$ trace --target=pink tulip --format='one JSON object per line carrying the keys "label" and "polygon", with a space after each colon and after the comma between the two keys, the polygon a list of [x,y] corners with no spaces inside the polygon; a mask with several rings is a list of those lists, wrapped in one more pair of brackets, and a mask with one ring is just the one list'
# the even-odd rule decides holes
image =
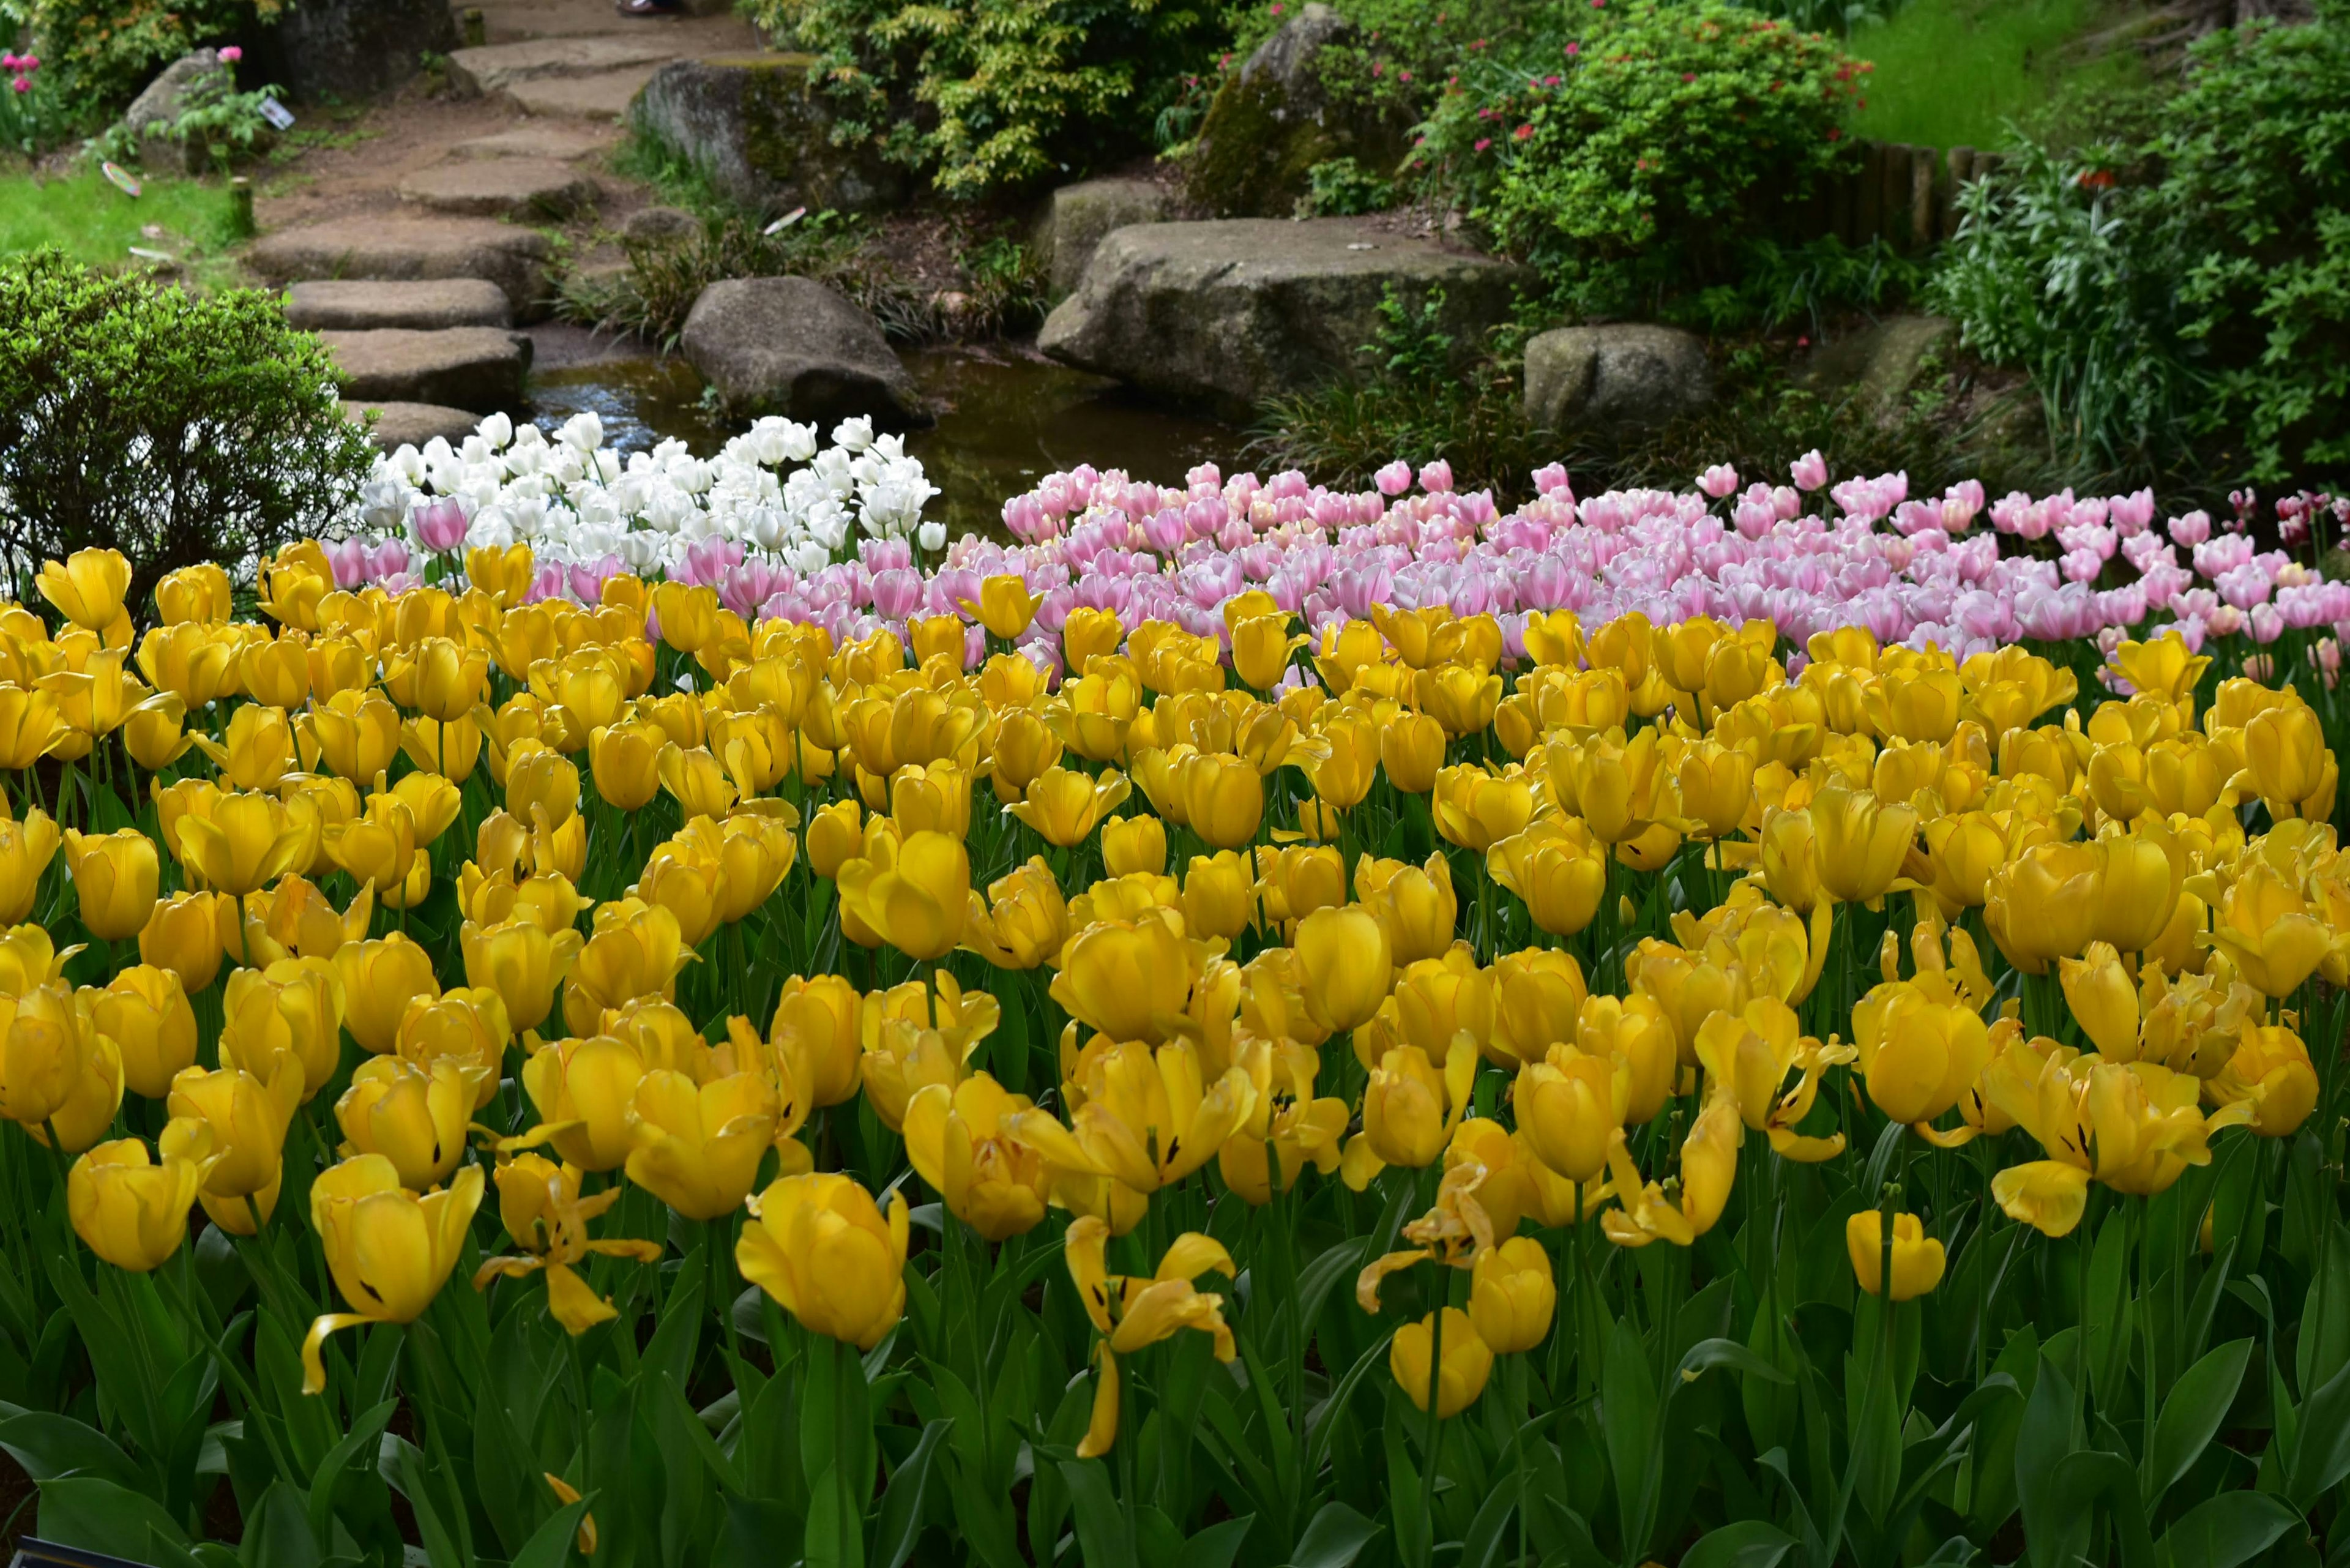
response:
{"label": "pink tulip", "polygon": [[1791,477],[1797,489],[1806,493],[1817,491],[1828,483],[1828,469],[1823,455],[1815,449],[1795,461],[1791,466]]}
{"label": "pink tulip", "polygon": [[1711,498],[1717,500],[1725,498],[1738,488],[1739,476],[1734,467],[1727,464],[1716,464],[1708,467],[1700,475],[1697,482],[1699,488]]}
{"label": "pink tulip", "polygon": [[431,503],[421,510],[414,518],[414,531],[419,543],[431,553],[441,554],[456,548],[464,541],[471,523],[460,503],[455,498],[443,498]]}

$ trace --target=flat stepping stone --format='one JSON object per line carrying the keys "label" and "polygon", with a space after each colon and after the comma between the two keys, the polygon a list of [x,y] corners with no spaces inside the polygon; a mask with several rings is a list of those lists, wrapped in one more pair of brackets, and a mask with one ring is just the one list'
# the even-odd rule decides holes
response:
{"label": "flat stepping stone", "polygon": [[398,190],[401,199],[438,212],[476,216],[567,216],[595,202],[602,193],[595,180],[567,163],[541,159],[503,158],[445,162],[415,171],[403,179]]}
{"label": "flat stepping stone", "polygon": [[587,127],[535,122],[501,132],[460,142],[451,151],[459,157],[487,159],[514,158],[567,161],[608,151],[617,144],[617,138]]}
{"label": "flat stepping stone", "polygon": [[424,403],[489,412],[518,405],[532,352],[530,339],[520,334],[480,327],[431,331],[395,329],[326,332],[319,335],[337,362],[338,382],[346,399],[361,401]]}
{"label": "flat stepping stone", "polygon": [[343,402],[343,413],[355,423],[364,425],[370,413],[377,418],[369,435],[379,449],[390,452],[404,445],[421,447],[437,436],[455,446],[476,431],[480,417],[466,410],[425,402]]}
{"label": "flat stepping stone", "polygon": [[359,330],[394,328],[433,330],[464,327],[507,328],[513,325],[512,303],[497,285],[482,279],[464,278],[420,281],[367,280],[296,282],[286,292],[287,324],[305,330]]}
{"label": "flat stepping stone", "polygon": [[343,279],[428,280],[476,277],[493,283],[504,293],[518,322],[543,318],[546,312],[546,265],[552,251],[549,240],[532,230],[479,218],[441,217],[395,218],[366,217],[338,220],[280,231],[258,240],[246,254],[246,265],[266,282],[278,286],[303,281]]}
{"label": "flat stepping stone", "polygon": [[633,34],[543,38],[456,50],[448,57],[451,84],[462,94],[488,95],[506,89],[521,82],[541,78],[588,76],[629,67],[655,67],[679,57],[677,40],[640,31]]}
{"label": "flat stepping stone", "polygon": [[583,77],[536,78],[518,82],[503,89],[503,97],[527,114],[617,123],[660,67],[653,64]]}

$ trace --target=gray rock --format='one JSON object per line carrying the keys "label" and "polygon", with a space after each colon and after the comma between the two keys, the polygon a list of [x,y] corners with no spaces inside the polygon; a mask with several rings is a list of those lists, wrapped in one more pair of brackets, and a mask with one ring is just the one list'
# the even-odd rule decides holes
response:
{"label": "gray rock", "polygon": [[906,194],[904,172],[884,162],[869,145],[834,147],[831,108],[810,74],[814,57],[804,54],[762,53],[676,61],[659,69],[629,110],[631,125],[639,131],[684,153],[732,200],[753,209],[781,210],[795,206],[859,212],[896,205]]}
{"label": "gray rock", "polygon": [[175,140],[169,133],[199,89],[212,85],[226,90],[233,83],[228,68],[211,47],[187,54],[165,68],[136,99],[123,116],[123,126],[139,140],[141,164],[151,170],[172,170],[190,173],[200,172],[208,161],[201,142]]}
{"label": "gray rock", "polygon": [[869,415],[886,431],[926,422],[913,382],[871,317],[828,286],[802,276],[726,280],[705,288],[684,323],[680,344],[684,358],[711,384],[730,414],[741,417],[775,413],[825,425],[851,415]]}
{"label": "gray rock", "polygon": [[1334,379],[1358,379],[1369,367],[1360,348],[1376,338],[1380,300],[1390,287],[1408,302],[1423,299],[1437,287],[1446,295],[1440,319],[1464,365],[1473,356],[1486,328],[1504,319],[1527,273],[1492,258],[1448,250],[1432,241],[1380,232],[1359,219],[1234,220],[1138,225],[1114,231],[1099,244],[1076,292],[1052,311],[1040,334],[1039,348],[1067,363],[1124,380],[1159,397],[1240,419],[1268,399]]}
{"label": "gray rock", "polygon": [[569,161],[610,149],[618,143],[612,133],[584,127],[530,122],[511,130],[459,142],[452,151],[458,156],[486,159],[515,158]]}
{"label": "gray rock", "polygon": [[1712,379],[1703,340],[1690,332],[1653,324],[1626,323],[1554,329],[1529,339],[1525,350],[1525,409],[1534,427],[1555,431],[1624,431],[1656,428],[1705,405],[1712,396]]}
{"label": "gray rock", "polygon": [[246,254],[246,266],[273,286],[308,280],[361,278],[400,280],[479,278],[496,284],[506,295],[517,321],[529,322],[546,315],[546,269],[552,248],[546,238],[532,230],[478,218],[353,218],[279,231],[256,242]]}
{"label": "gray rock", "polygon": [[1188,172],[1191,197],[1201,207],[1217,213],[1287,216],[1308,190],[1313,165],[1343,157],[1352,158],[1370,173],[1385,178],[1408,153],[1409,125],[1399,118],[1332,101],[1322,79],[1320,56],[1326,47],[1354,40],[1356,26],[1327,5],[1313,0],[1270,37],[1220,87],[1204,117]]}
{"label": "gray rock", "polygon": [[421,447],[437,435],[456,445],[476,430],[481,417],[467,410],[432,404],[409,402],[345,402],[342,406],[346,416],[364,426],[371,414],[376,419],[369,434],[380,450],[391,452],[405,444]]}
{"label": "gray rock", "polygon": [[520,402],[533,345],[523,334],[490,328],[464,327],[429,331],[390,328],[358,331],[328,331],[319,335],[337,362],[338,381],[345,398],[360,401],[427,403],[491,413]]}
{"label": "gray rock", "polygon": [[600,199],[600,188],[593,178],[565,162],[525,158],[451,161],[412,172],[399,183],[400,199],[436,212],[475,216],[567,217]]}
{"label": "gray rock", "polygon": [[1050,195],[1031,242],[1055,296],[1065,296],[1076,289],[1100,240],[1115,230],[1134,224],[1159,222],[1172,215],[1175,203],[1168,188],[1147,179],[1112,178],[1087,181],[1059,188]]}
{"label": "gray rock", "polygon": [[654,244],[676,242],[701,233],[702,223],[691,214],[679,208],[653,204],[630,213],[622,224],[621,234],[625,240],[637,244]]}
{"label": "gray rock", "polygon": [[307,330],[365,330],[389,328],[435,330],[462,327],[510,327],[514,322],[511,303],[497,285],[478,278],[423,281],[353,280],[297,282],[287,289],[286,319],[290,326]]}
{"label": "gray rock", "polygon": [[1804,383],[1826,393],[1848,392],[1872,418],[1881,421],[1896,418],[1930,358],[1951,340],[1956,325],[1947,317],[1898,314],[1817,348],[1803,373]]}
{"label": "gray rock", "polygon": [[548,77],[519,80],[502,90],[503,99],[529,115],[582,119],[602,124],[619,124],[659,67],[640,65],[584,77]]}
{"label": "gray rock", "polygon": [[459,33],[449,0],[295,0],[282,10],[275,26],[244,63],[248,83],[275,82],[297,100],[353,99],[384,91],[416,75],[423,51],[448,53],[458,47]]}

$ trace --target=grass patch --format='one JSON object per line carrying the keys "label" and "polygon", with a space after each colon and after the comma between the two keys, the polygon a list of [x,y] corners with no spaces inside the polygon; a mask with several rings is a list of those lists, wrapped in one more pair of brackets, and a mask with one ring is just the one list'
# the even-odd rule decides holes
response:
{"label": "grass patch", "polygon": [[[112,267],[132,263],[131,246],[169,253],[185,262],[224,244],[229,202],[224,190],[192,180],[147,178],[141,197],[131,199],[94,171],[59,179],[37,180],[28,174],[0,174],[0,254],[16,254],[51,245],[88,265]],[[161,240],[146,233],[150,226],[161,232]]]}
{"label": "grass patch", "polygon": [[1875,64],[1863,109],[1852,121],[1857,135],[1946,149],[1954,145],[1993,148],[2004,140],[2007,122],[2030,119],[2057,98],[2095,97],[2136,87],[2144,74],[2135,51],[2124,46],[2085,59],[2066,47],[2128,18],[2133,9],[2112,0],[1910,0],[1887,24],[1857,29],[1847,44],[1852,53]]}

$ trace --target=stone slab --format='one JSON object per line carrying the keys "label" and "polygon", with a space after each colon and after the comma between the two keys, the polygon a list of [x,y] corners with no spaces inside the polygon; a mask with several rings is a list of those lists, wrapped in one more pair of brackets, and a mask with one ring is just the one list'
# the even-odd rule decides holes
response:
{"label": "stone slab", "polygon": [[677,42],[652,31],[619,35],[545,38],[454,50],[448,58],[451,86],[468,95],[491,95],[527,80],[589,76],[631,67],[654,67],[678,57]]}
{"label": "stone slab", "polygon": [[646,66],[612,70],[588,77],[536,78],[518,82],[502,90],[504,98],[525,112],[534,115],[617,123],[660,67]]}
{"label": "stone slab", "polygon": [[617,145],[618,139],[611,134],[586,126],[535,122],[497,133],[460,142],[452,151],[456,156],[482,159],[523,159],[569,161],[604,151]]}
{"label": "stone slab", "polygon": [[402,180],[398,191],[402,200],[437,212],[474,216],[566,217],[599,201],[601,191],[593,178],[567,163],[544,159],[499,158],[447,161],[411,172]]}
{"label": "stone slab", "polygon": [[522,334],[491,328],[470,327],[429,331],[383,329],[319,334],[337,363],[343,395],[354,400],[427,403],[491,412],[520,403],[532,351],[530,340]]}
{"label": "stone slab", "polygon": [[405,444],[421,447],[437,435],[455,446],[477,429],[480,417],[467,410],[432,404],[397,401],[382,402],[345,402],[342,406],[346,416],[363,426],[371,413],[377,420],[369,434],[380,451],[391,452]]}
{"label": "stone slab", "polygon": [[541,318],[546,312],[546,268],[552,247],[548,239],[532,230],[477,218],[439,217],[396,218],[369,217],[338,220],[280,231],[257,240],[246,254],[246,266],[272,285],[326,279],[421,280],[480,277],[497,285],[505,294],[519,322]]}
{"label": "stone slab", "polygon": [[363,330],[390,328],[433,330],[467,327],[504,328],[513,326],[512,303],[494,283],[481,279],[410,280],[318,280],[294,283],[286,291],[287,324],[307,330]]}

